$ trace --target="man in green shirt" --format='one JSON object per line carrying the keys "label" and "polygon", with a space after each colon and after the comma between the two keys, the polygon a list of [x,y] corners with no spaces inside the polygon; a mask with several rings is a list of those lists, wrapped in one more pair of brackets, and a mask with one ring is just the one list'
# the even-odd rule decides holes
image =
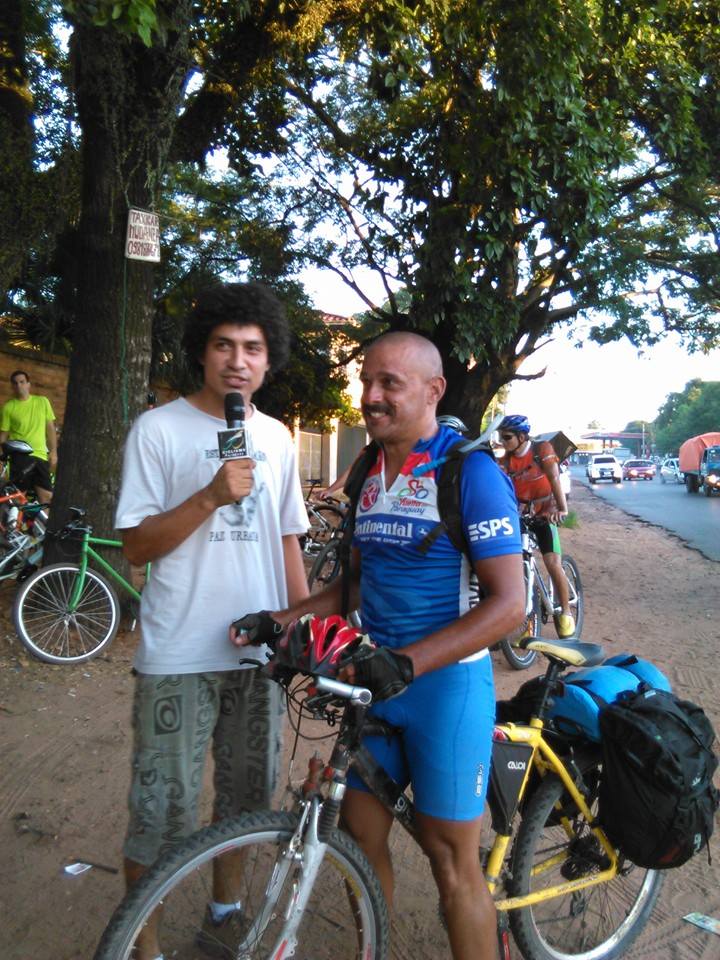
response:
{"label": "man in green shirt", "polygon": [[49,503],[52,498],[52,483],[51,474],[57,468],[57,437],[54,414],[49,400],[43,396],[30,396],[30,379],[26,371],[18,370],[11,373],[10,382],[16,396],[5,403],[0,414],[0,444],[8,439],[23,440],[33,448],[31,456],[13,458],[10,480],[26,491],[34,487],[39,502]]}

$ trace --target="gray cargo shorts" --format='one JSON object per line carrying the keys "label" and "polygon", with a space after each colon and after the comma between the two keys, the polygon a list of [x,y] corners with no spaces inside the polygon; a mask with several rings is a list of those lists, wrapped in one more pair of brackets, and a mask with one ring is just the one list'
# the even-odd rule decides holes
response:
{"label": "gray cargo shorts", "polygon": [[208,744],[212,739],[215,796],[213,813],[215,820],[244,811],[269,808],[277,781],[281,749],[283,704],[281,687],[255,670],[244,670],[198,674],[157,675],[137,674],[133,709],[133,747],[131,787],[128,800],[130,815],[124,849],[125,857],[145,866],[196,830],[198,805]]}

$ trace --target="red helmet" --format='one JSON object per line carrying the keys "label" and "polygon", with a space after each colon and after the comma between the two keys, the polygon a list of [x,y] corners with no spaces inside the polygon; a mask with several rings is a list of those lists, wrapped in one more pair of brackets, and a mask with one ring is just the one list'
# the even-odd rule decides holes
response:
{"label": "red helmet", "polygon": [[285,636],[277,643],[274,663],[293,669],[333,677],[338,673],[340,657],[353,653],[367,638],[361,631],[351,626],[339,615],[322,618],[312,614],[307,614],[289,624]]}

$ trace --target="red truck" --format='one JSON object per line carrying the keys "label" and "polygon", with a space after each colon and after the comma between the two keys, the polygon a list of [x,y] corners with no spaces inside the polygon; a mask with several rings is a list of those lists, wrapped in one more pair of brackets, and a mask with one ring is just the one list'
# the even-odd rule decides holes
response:
{"label": "red truck", "polygon": [[679,469],[684,475],[686,488],[689,493],[697,493],[701,487],[707,496],[711,496],[714,491],[720,492],[720,432],[711,432],[690,438],[681,445],[679,451]]}

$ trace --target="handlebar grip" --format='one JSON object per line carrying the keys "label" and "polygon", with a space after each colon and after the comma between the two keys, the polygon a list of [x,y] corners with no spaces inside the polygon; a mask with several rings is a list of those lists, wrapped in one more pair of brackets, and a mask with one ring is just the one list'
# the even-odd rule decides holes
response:
{"label": "handlebar grip", "polygon": [[348,684],[322,676],[315,677],[315,686],[318,692],[332,694],[364,706],[369,706],[372,702],[372,694],[369,689]]}

